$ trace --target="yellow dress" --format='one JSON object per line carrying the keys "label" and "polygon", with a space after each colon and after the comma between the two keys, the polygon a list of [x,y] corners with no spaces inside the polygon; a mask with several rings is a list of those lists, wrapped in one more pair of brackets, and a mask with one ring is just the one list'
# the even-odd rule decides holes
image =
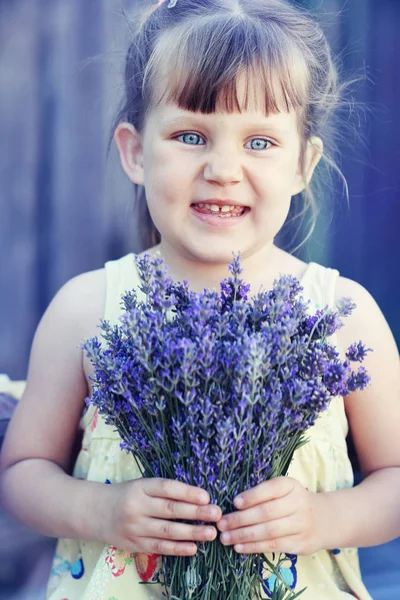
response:
{"label": "yellow dress", "polygon": [[[157,581],[160,557],[156,555],[135,554],[109,546],[105,547],[99,543],[62,539],[58,542],[47,590],[47,600],[162,600],[164,588],[157,583],[150,585],[140,585],[140,581]],[[337,397],[309,432],[309,442],[297,451],[290,467],[289,475],[297,479],[311,491],[332,491],[353,486],[353,474],[347,451],[345,439],[348,429],[342,398]],[[307,586],[307,591],[300,596],[301,600],[342,600],[349,599],[372,600],[361,579],[356,549],[333,549],[308,556],[287,555],[282,568],[282,576],[297,592]],[[74,470],[74,477],[110,484],[141,477],[133,457],[120,450],[120,438],[111,425],[107,425],[94,407],[90,406],[80,423],[84,431],[82,446]],[[107,282],[105,318],[115,324],[121,311],[120,304],[121,294],[137,286],[138,276],[132,253],[105,265]],[[333,306],[335,282],[339,273],[310,262],[301,281],[304,296],[310,298],[313,310],[326,305]],[[263,592],[265,598],[271,597],[269,589],[273,588],[273,576],[265,569]]]}

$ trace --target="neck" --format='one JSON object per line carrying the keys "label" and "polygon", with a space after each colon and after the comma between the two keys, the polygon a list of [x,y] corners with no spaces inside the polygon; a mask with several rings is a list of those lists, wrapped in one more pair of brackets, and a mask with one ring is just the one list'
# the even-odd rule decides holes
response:
{"label": "neck", "polygon": [[[227,262],[220,263],[204,262],[180,254],[166,244],[162,242],[146,252],[152,255],[159,251],[168,267],[168,274],[175,281],[187,280],[191,289],[198,292],[205,288],[218,290],[221,281],[230,275]],[[251,284],[251,292],[257,293],[262,285],[264,289],[272,288],[273,281],[281,274],[295,271],[295,264],[299,273],[300,265],[296,264],[301,262],[271,244],[246,257],[242,256],[241,264],[243,271],[241,276],[245,282]]]}

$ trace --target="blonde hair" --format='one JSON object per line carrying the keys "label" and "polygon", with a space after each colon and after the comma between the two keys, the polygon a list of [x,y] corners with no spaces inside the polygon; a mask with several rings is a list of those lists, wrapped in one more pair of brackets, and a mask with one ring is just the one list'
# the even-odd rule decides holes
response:
{"label": "blonde hair", "polygon": [[[168,8],[168,0],[150,10],[141,21],[127,53],[125,68],[125,97],[114,123],[113,131],[122,120],[133,124],[139,132],[143,131],[148,111],[161,100],[176,102],[182,109],[211,113],[216,110],[217,103],[229,112],[241,109],[237,94],[238,76],[245,75],[245,109],[250,101],[254,82],[261,82],[265,91],[265,109],[267,114],[279,111],[283,104],[286,110],[295,109],[299,116],[299,131],[301,139],[301,165],[304,174],[304,149],[313,136],[324,138],[323,163],[342,177],[347,195],[347,183],[328,148],[324,133],[330,138],[330,121],[349,82],[338,85],[338,73],[327,40],[320,26],[310,13],[283,0],[178,0],[172,8]],[[161,240],[148,211],[144,189],[136,187],[136,195],[144,248],[157,244]],[[315,226],[318,210],[315,194],[311,186],[307,185],[301,195],[305,205],[296,218],[303,217],[307,212],[311,213],[309,230],[302,243],[309,238]],[[157,97],[156,89],[164,90]]]}

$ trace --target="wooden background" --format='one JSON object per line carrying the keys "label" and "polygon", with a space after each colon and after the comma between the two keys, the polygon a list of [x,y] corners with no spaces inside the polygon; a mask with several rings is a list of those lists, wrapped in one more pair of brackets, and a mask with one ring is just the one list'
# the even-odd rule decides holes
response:
{"label": "wooden background", "polygon": [[[105,261],[140,249],[132,204],[131,188],[118,163],[115,150],[107,157],[107,136],[121,91],[121,70],[129,34],[124,12],[131,13],[135,0],[0,0],[0,371],[15,379],[25,379],[32,336],[41,316],[57,290],[75,274],[101,267]],[[350,210],[346,206],[339,180],[335,184],[333,215],[325,194],[319,201],[325,208],[314,235],[300,256],[335,268],[366,286],[376,298],[400,344],[400,278],[398,240],[400,233],[400,115],[399,38],[400,0],[305,0],[301,3],[321,13],[329,39],[342,61],[345,76],[365,69],[372,82],[359,87],[355,99],[367,107],[365,119],[362,108],[353,122],[357,133],[344,139],[342,168],[349,182]],[[49,540],[34,538],[33,534],[10,522],[0,512],[1,600],[42,600],[50,559]],[[399,540],[377,548],[363,549],[360,554],[363,573],[374,600],[398,600],[400,592],[399,560]],[[23,587],[18,597],[11,590]]]}
{"label": "wooden background", "polygon": [[[114,149],[107,158],[107,136],[121,91],[121,72],[129,31],[123,12],[130,13],[135,3],[130,0],[0,0],[0,371],[15,379],[25,379],[31,341],[40,317],[60,286],[76,274],[101,267],[105,261],[139,249],[130,186],[118,162]],[[366,119],[360,113],[355,122],[357,132],[366,139],[364,143],[354,135],[344,139],[342,167],[350,187],[350,210],[346,205],[339,180],[334,185],[336,191],[333,216],[326,210],[311,241],[302,252],[301,256],[339,269],[344,275],[357,280],[368,288],[382,308],[396,337],[400,341],[398,238],[400,233],[399,175],[400,171],[400,121],[398,111],[400,101],[399,55],[400,1],[393,0],[303,0],[322,14],[328,35],[336,52],[340,54],[345,75],[365,68],[373,82],[358,87],[356,101],[368,104]]]}

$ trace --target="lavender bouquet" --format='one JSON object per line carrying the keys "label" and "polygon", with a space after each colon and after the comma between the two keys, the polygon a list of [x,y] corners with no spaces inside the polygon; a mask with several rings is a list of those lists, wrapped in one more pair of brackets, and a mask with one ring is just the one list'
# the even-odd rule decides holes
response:
{"label": "lavender bouquet", "polygon": [[[207,489],[213,502],[225,513],[234,511],[233,499],[238,494],[268,479],[286,474],[295,451],[306,442],[306,431],[327,407],[332,397],[365,387],[370,379],[362,365],[354,372],[349,361],[362,361],[367,351],[360,341],[350,347],[345,361],[341,361],[337,351],[327,340],[342,324],[342,318],[350,314],[355,305],[343,298],[336,311],[325,309],[309,315],[309,304],[300,295],[302,288],[293,276],[282,276],[269,291],[261,291],[248,300],[249,287],[240,278],[240,256],[235,256],[229,266],[231,276],[222,282],[219,291],[192,292],[186,281],[175,283],[169,278],[161,257],[144,256],[136,259],[145,301],[139,300],[135,291],[128,291],[122,298],[120,324],[112,326],[106,320],[101,323],[104,348],[96,336],[82,345],[95,368],[92,402],[122,437],[121,447],[134,455],[143,477],[171,478]],[[197,555],[188,557],[163,556],[159,581],[165,588],[166,598],[181,600],[245,600],[262,597],[262,591],[275,600],[290,600],[298,597],[281,576],[281,557],[237,554],[232,547],[223,545],[218,538],[211,542],[199,542]],[[274,574],[273,590],[267,589],[262,574],[264,567]]]}

